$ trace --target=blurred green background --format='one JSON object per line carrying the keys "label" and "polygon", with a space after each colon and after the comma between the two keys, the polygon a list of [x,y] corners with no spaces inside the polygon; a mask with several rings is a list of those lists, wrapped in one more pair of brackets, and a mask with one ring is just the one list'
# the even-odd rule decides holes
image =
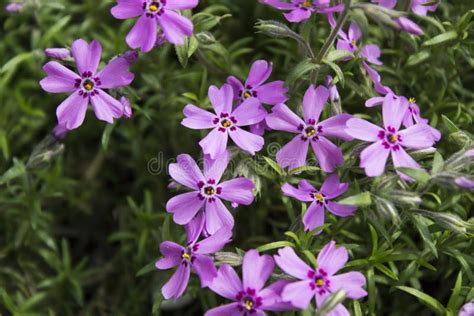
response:
{"label": "blurred green background", "polygon": [[[154,271],[152,264],[159,256],[158,244],[164,240],[183,241],[183,232],[165,211],[166,201],[177,192],[168,188],[167,162],[182,152],[200,158],[198,141],[206,134],[181,127],[182,109],[189,102],[208,108],[207,89],[210,84],[222,85],[231,73],[244,79],[253,60],[263,58],[274,62],[273,80],[286,79],[290,90],[290,107],[296,108],[309,82],[307,73],[295,73],[305,57],[300,47],[290,39],[276,39],[257,32],[253,25],[260,19],[284,21],[280,12],[250,0],[203,0],[193,12],[196,32],[209,31],[217,42],[201,44],[188,61],[178,59],[175,48],[168,44],[141,56],[131,68],[137,78],[125,91],[133,102],[134,116],[107,126],[89,111],[83,126],[69,134],[54,156],[32,166],[26,163],[34,149],[56,125],[55,109],[65,96],[43,92],[38,83],[44,74],[41,68],[47,61],[42,51],[49,47],[67,47],[77,38],[100,40],[103,48],[103,62],[127,50],[125,37],[135,20],[117,21],[109,12],[115,1],[34,0],[21,11],[13,14],[0,10],[0,295],[0,315],[148,315],[153,313],[167,315],[198,315],[223,301],[207,289],[201,290],[194,276],[185,297],[177,302],[161,303],[160,288],[170,275],[170,271]],[[355,217],[344,219],[328,216],[329,226],[321,236],[311,237],[301,231],[300,219],[301,205],[281,195],[279,186],[285,181],[296,182],[297,176],[273,172],[262,157],[274,158],[274,144],[284,145],[291,135],[272,131],[265,136],[267,146],[252,164],[241,163],[249,156],[234,152],[234,173],[251,177],[257,184],[257,201],[251,207],[238,207],[233,243],[225,250],[248,249],[278,240],[292,240],[283,234],[291,228],[304,242],[304,247],[314,252],[332,238],[351,251],[351,269],[362,271],[368,278],[369,297],[358,303],[346,302],[349,309],[358,315],[431,315],[444,310],[455,314],[462,302],[474,296],[472,223],[474,194],[447,186],[435,176],[426,183],[402,184],[389,175],[373,181],[364,177],[352,152],[357,142],[342,143],[347,163],[341,170],[344,179],[352,183],[347,196],[367,192]],[[350,17],[361,24],[366,42],[379,44],[383,49],[381,73],[384,82],[400,94],[416,98],[424,116],[443,133],[443,139],[437,146],[439,153],[420,154],[421,163],[430,171],[434,161],[438,169],[455,152],[472,146],[474,90],[473,0],[444,1],[437,12],[426,18],[414,18],[425,29],[425,35],[417,37],[395,31],[365,18],[362,12],[352,12]],[[365,100],[375,95],[367,78],[361,73],[359,60],[339,64],[345,87],[339,86],[344,111],[378,121],[380,110],[364,108]],[[314,15],[308,22],[291,28],[310,41],[316,53],[329,32],[326,18]],[[425,300],[400,290],[397,286],[407,286],[425,293],[443,304],[434,308]],[[452,30],[456,32],[455,38],[432,45],[423,45],[428,39]],[[298,175],[319,184],[324,176],[313,168]],[[336,75],[335,70],[325,65],[320,72],[320,83],[326,74]],[[421,209],[432,213],[415,213],[413,209]],[[447,220],[442,214],[453,214]]]}

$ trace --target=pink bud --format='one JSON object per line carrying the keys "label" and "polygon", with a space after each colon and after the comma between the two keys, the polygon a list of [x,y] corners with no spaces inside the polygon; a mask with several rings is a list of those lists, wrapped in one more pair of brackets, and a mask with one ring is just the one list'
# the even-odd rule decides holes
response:
{"label": "pink bud", "polygon": [[67,59],[71,57],[71,52],[68,50],[70,49],[62,48],[49,48],[45,49],[45,55],[49,57],[58,59],[63,60]]}

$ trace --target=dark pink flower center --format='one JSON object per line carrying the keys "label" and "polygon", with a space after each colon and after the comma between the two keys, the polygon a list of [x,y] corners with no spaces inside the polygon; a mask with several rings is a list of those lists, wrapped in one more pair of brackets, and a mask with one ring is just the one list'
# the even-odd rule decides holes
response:
{"label": "dark pink flower center", "polygon": [[313,119],[309,119],[307,123],[305,124],[301,124],[298,126],[298,130],[302,133],[301,138],[304,142],[305,141],[309,139],[315,141],[319,139],[319,135],[323,132],[323,127],[321,126],[316,125],[316,121]]}
{"label": "dark pink flower center", "polygon": [[236,296],[236,300],[241,304],[238,307],[239,311],[244,312],[250,314],[252,314],[256,313],[258,308],[262,305],[262,298],[259,296],[257,296],[256,290],[252,288],[246,288],[248,289],[244,291],[240,291]]}
{"label": "dark pink flower center", "polygon": [[87,71],[82,74],[81,78],[79,78],[75,79],[75,86],[79,91],[78,93],[85,98],[89,96],[93,96],[99,93],[99,91],[95,88],[101,85],[101,82],[99,77],[93,77],[93,76],[92,72],[88,71]]}
{"label": "dark pink flower center", "polygon": [[316,291],[319,295],[323,295],[328,292],[329,292],[330,285],[330,281],[328,277],[328,275],[326,271],[320,268],[319,269],[313,270],[308,271],[307,275],[311,280],[310,287],[311,289]]}
{"label": "dark pink flower center", "polygon": [[147,17],[154,18],[154,17],[162,15],[164,12],[164,8],[166,4],[166,0],[149,0],[144,2],[143,3],[143,9]]}
{"label": "dark pink flower center", "polygon": [[253,97],[257,97],[257,93],[254,89],[253,91],[253,87],[249,85],[247,85],[244,89],[239,91],[239,96],[242,100],[242,101],[248,98]]}
{"label": "dark pink flower center", "polygon": [[197,186],[200,190],[198,197],[202,200],[208,199],[207,200],[211,203],[215,201],[215,195],[220,195],[222,192],[222,187],[219,187],[214,179],[210,179],[206,182],[202,181],[198,182]]}
{"label": "dark pink flower center", "polygon": [[314,200],[317,204],[323,206],[321,205],[327,204],[326,198],[324,194],[320,192],[315,191],[315,192],[310,193],[311,198],[314,199]]}
{"label": "dark pink flower center", "polygon": [[396,129],[390,126],[388,126],[386,130],[380,130],[377,135],[378,138],[382,140],[382,144],[385,149],[390,149],[396,151],[400,149],[400,144],[402,141],[402,136],[397,133]]}
{"label": "dark pink flower center", "polygon": [[218,130],[222,132],[225,132],[226,130],[235,131],[237,127],[233,126],[238,122],[234,116],[231,116],[227,113],[224,112],[220,114],[220,117],[215,117],[213,121],[214,124],[218,126]]}
{"label": "dark pink flower center", "polygon": [[181,260],[182,258],[181,264],[185,265],[185,266],[189,265],[193,263],[195,259],[195,257],[192,250],[187,248],[188,249],[183,249],[181,252]]}

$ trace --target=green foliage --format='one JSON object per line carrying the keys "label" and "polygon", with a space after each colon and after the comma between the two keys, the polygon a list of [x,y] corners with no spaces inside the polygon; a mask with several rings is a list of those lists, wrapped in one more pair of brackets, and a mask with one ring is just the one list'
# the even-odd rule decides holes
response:
{"label": "green foliage", "polygon": [[[210,84],[222,85],[230,74],[245,79],[252,61],[263,58],[274,62],[272,78],[284,80],[290,89],[289,107],[299,109],[303,93],[310,82],[323,83],[328,74],[337,81],[343,111],[380,123],[379,110],[364,108],[364,101],[376,94],[361,65],[359,55],[349,62],[339,62],[347,54],[338,50],[328,50],[319,63],[314,60],[330,33],[325,16],[315,15],[302,25],[289,25],[278,12],[253,0],[201,0],[198,9],[186,13],[195,23],[195,33],[184,46],[174,47],[168,44],[140,57],[132,68],[137,78],[125,91],[131,98],[134,114],[131,120],[121,119],[111,126],[98,121],[89,112],[83,126],[69,134],[63,143],[52,147],[48,135],[56,124],[55,109],[65,96],[49,94],[40,89],[38,82],[44,75],[41,68],[47,59],[42,52],[47,47],[67,47],[77,38],[98,39],[103,44],[103,62],[126,50],[125,37],[133,22],[116,20],[109,14],[114,1],[92,1],[52,0],[35,2],[26,10],[13,15],[1,10],[0,76],[0,315],[198,315],[223,301],[192,278],[185,296],[176,302],[164,302],[159,291],[171,272],[154,270],[154,262],[159,256],[158,244],[164,240],[185,241],[183,230],[172,222],[172,216],[165,211],[165,202],[177,192],[168,188],[167,163],[183,152],[199,158],[198,142],[204,134],[181,127],[182,109],[189,102],[208,108],[207,89]],[[281,195],[283,182],[296,183],[304,177],[319,187],[325,176],[317,166],[310,165],[292,170],[282,170],[275,161],[275,144],[283,145],[289,138],[284,133],[270,132],[266,134],[266,146],[254,159],[243,153],[233,153],[234,173],[251,178],[256,184],[257,201],[251,206],[237,208],[233,243],[215,257],[218,262],[230,261],[238,267],[243,250],[254,249],[273,255],[279,247],[292,246],[309,264],[316,265],[315,257],[325,243],[333,239],[350,251],[350,261],[345,269],[361,271],[367,278],[368,297],[358,301],[343,301],[353,315],[456,315],[462,303],[474,298],[473,191],[462,190],[453,184],[457,176],[472,175],[472,166],[463,155],[473,146],[474,72],[474,40],[472,0],[443,1],[437,12],[427,17],[412,17],[424,28],[425,34],[418,37],[392,30],[388,26],[376,23],[359,8],[349,11],[348,20],[357,20],[363,31],[363,42],[380,44],[384,64],[375,68],[382,74],[383,82],[399,94],[416,98],[423,115],[444,135],[435,150],[412,152],[425,171],[402,168],[397,170],[413,178],[413,183],[401,180],[390,165],[384,176],[374,179],[366,177],[358,166],[358,154],[361,148],[356,141],[341,143],[347,163],[337,170],[344,181],[350,182],[350,189],[338,202],[359,206],[354,217],[338,218],[326,213],[326,224],[312,232],[305,232],[300,221],[307,206]],[[281,22],[291,33],[285,37],[265,35],[262,25],[269,20]],[[317,315],[323,315],[344,298],[343,293],[335,293]],[[286,313],[290,315],[315,315],[312,307],[306,311]],[[272,24],[272,32],[280,32],[278,24]]]}

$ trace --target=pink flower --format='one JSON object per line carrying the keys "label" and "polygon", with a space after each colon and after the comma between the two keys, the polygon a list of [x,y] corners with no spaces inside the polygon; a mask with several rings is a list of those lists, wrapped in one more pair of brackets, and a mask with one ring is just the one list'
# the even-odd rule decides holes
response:
{"label": "pink flower", "polygon": [[333,174],[326,179],[319,190],[315,189],[307,180],[301,180],[297,189],[286,182],[282,187],[282,190],[285,194],[303,202],[311,202],[311,204],[305,213],[303,219],[305,230],[310,231],[324,224],[324,213],[325,209],[337,216],[345,217],[350,216],[356,211],[357,207],[349,205],[342,204],[332,201],[335,198],[345,193],[348,188],[348,183],[341,183],[338,174]]}
{"label": "pink flower", "polygon": [[[172,178],[177,182],[191,189],[193,191],[175,196],[167,202],[166,210],[174,215],[173,218],[175,222],[180,225],[184,225],[190,223],[197,216],[204,216],[198,219],[196,221],[204,224],[196,226],[204,226],[207,233],[213,234],[219,229],[225,226],[231,229],[235,223],[232,215],[224,205],[221,199],[245,205],[250,205],[253,201],[254,197],[252,191],[254,185],[252,181],[243,177],[221,182],[221,178],[226,169],[230,159],[230,154],[226,151],[214,160],[207,155],[204,158],[204,175],[200,170],[195,161],[188,154],[182,154],[177,157],[177,163],[170,164],[169,168],[169,172]],[[203,208],[203,214],[197,213]],[[192,235],[198,235],[200,232]]]}
{"label": "pink flower", "polygon": [[[288,247],[279,250],[277,255],[274,258],[278,266],[286,273],[300,280],[289,284],[285,286],[281,294],[283,301],[288,301],[294,306],[301,309],[306,309],[313,297],[315,298],[317,307],[321,307],[330,294],[342,289],[348,298],[355,299],[359,299],[366,296],[367,292],[362,288],[366,283],[366,279],[362,273],[358,272],[350,272],[334,275],[348,262],[348,255],[347,250],[343,247],[336,248],[335,242],[331,241],[322,249],[317,258],[318,267],[313,268],[308,265],[298,257],[292,248]],[[325,315],[331,316],[342,315],[349,315],[348,311],[342,304],[338,304],[331,312]]]}
{"label": "pink flower", "polygon": [[227,147],[228,139],[230,137],[238,147],[252,155],[261,150],[264,144],[264,139],[260,136],[251,133],[241,128],[242,127],[256,124],[264,120],[267,114],[266,110],[262,107],[259,100],[253,97],[246,98],[240,106],[232,110],[234,97],[232,87],[228,84],[224,84],[220,90],[215,86],[211,86],[208,93],[210,101],[214,109],[214,113],[205,111],[194,105],[190,104],[186,105],[183,111],[185,117],[180,124],[192,129],[212,129],[212,131],[203,139],[199,143],[204,153],[210,155],[212,159],[215,159],[225,152]]}
{"label": "pink flower", "polygon": [[265,315],[265,311],[281,311],[288,310],[293,307],[289,304],[281,301],[280,294],[287,281],[278,281],[265,288],[265,284],[273,272],[274,264],[272,257],[265,255],[260,256],[256,250],[250,250],[246,252],[243,260],[242,271],[243,277],[241,281],[233,268],[226,264],[222,265],[218,271],[217,276],[209,287],[213,292],[235,302],[214,308],[206,312],[204,316],[212,316]]}
{"label": "pink flower", "polygon": [[44,50],[46,56],[57,59],[61,60],[65,60],[71,58],[71,53],[69,49],[65,48],[48,48]]}
{"label": "pink flower", "polygon": [[209,286],[217,275],[213,260],[209,254],[219,251],[230,241],[232,234],[228,228],[222,228],[213,235],[201,241],[191,240],[188,237],[188,243],[186,247],[180,245],[170,241],[161,242],[160,251],[164,257],[155,263],[156,268],[161,270],[165,269],[169,269],[177,266],[177,270],[169,280],[162,288],[162,294],[165,299],[178,298],[183,294],[187,286],[189,279],[191,270],[198,274],[201,281],[201,286],[205,287]]}
{"label": "pink flower", "polygon": [[180,45],[184,44],[184,37],[192,35],[193,29],[192,22],[178,13],[177,10],[186,10],[194,8],[198,5],[198,0],[117,0],[117,5],[112,8],[111,12],[114,17],[118,19],[127,19],[140,16],[137,22],[127,36],[126,40],[129,46],[134,49],[139,48],[144,52],[147,52],[154,48],[157,41],[158,24],[168,41],[174,44]]}
{"label": "pink flower", "polygon": [[72,43],[72,52],[79,74],[77,74],[55,61],[47,63],[43,68],[48,76],[40,81],[41,86],[46,92],[57,93],[72,92],[72,94],[59,105],[56,112],[58,120],[58,124],[63,126],[70,130],[78,127],[83,123],[89,102],[91,104],[96,116],[100,120],[112,123],[114,119],[120,118],[123,114],[123,107],[120,102],[105,92],[103,89],[111,89],[129,85],[134,80],[134,75],[128,71],[128,62],[123,58],[115,58],[101,70],[97,71],[101,56],[102,49],[100,43],[94,40],[89,44],[80,38]]}
{"label": "pink flower", "polygon": [[344,8],[343,4],[336,5],[331,7],[330,0],[293,0],[290,2],[285,2],[281,0],[259,0],[260,3],[266,4],[278,9],[288,11],[290,12],[284,13],[285,18],[290,22],[299,23],[309,19],[312,13],[318,13],[327,14],[337,12],[341,12]]}
{"label": "pink flower", "polygon": [[266,121],[269,127],[273,129],[298,134],[293,139],[279,150],[276,156],[277,163],[283,167],[296,168],[305,165],[308,148],[310,144],[319,162],[321,169],[326,172],[332,172],[338,166],[343,165],[343,158],[342,151],[325,137],[335,137],[346,140],[350,140],[353,138],[344,132],[344,128],[347,121],[351,116],[347,114],[340,114],[320,122],[319,121],[323,108],[329,97],[329,91],[326,87],[322,86],[315,87],[311,84],[304,95],[303,104],[304,120],[299,117],[295,114],[284,104],[279,104],[272,108],[272,113],[267,116]]}
{"label": "pink flower", "polygon": [[[431,147],[435,142],[430,129],[426,124],[416,124],[404,130],[400,130],[403,117],[407,111],[406,104],[401,103],[391,92],[385,96],[383,104],[383,118],[384,128],[377,126],[365,120],[357,118],[353,118],[347,121],[347,125],[346,132],[354,138],[373,143],[361,152],[361,161],[360,166],[365,169],[367,176],[380,176],[384,171],[389,154],[391,154],[394,166],[396,167],[405,167],[417,169],[421,168],[416,161],[407,154],[404,148],[423,149]],[[405,179],[409,180],[408,176],[400,175]]]}
{"label": "pink flower", "polygon": [[[262,60],[257,60],[252,64],[250,72],[244,84],[234,76],[227,77],[227,83],[232,86],[234,93],[234,100],[236,100],[238,106],[247,99],[251,97],[257,98],[262,104],[276,105],[276,104],[285,102],[288,99],[286,95],[287,91],[283,81],[275,81],[264,84],[265,81],[270,77],[272,70],[272,63]],[[259,135],[263,135],[266,125],[264,121],[250,126],[252,133]]]}

